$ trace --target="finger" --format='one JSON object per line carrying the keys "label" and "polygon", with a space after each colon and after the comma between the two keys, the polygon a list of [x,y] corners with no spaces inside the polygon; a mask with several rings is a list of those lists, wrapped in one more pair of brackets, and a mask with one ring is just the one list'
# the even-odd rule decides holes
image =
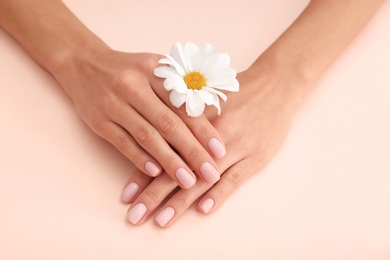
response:
{"label": "finger", "polygon": [[[127,218],[129,222],[135,225],[142,224],[165,199],[170,193],[174,191],[177,185],[167,174],[162,174],[154,179],[141,193],[135,200],[129,209],[127,214]],[[140,188],[145,187],[145,183],[140,184]]]}
{"label": "finger", "polygon": [[[196,177],[192,171],[182,159],[170,146],[154,127],[137,112],[132,107],[126,106],[120,112],[113,116],[114,120],[120,122],[123,127],[127,129],[127,130],[135,140],[137,144],[153,157],[161,165],[171,178],[183,188],[190,188],[196,183]],[[153,177],[157,175],[148,174]]]}
{"label": "finger", "polygon": [[121,196],[121,200],[125,203],[132,203],[138,196],[153,180],[153,178],[146,175],[138,169],[136,169],[131,175],[123,190],[122,191]]}
{"label": "finger", "polygon": [[103,138],[111,143],[115,147],[135,165],[139,169],[150,176],[156,176],[161,173],[161,167],[157,161],[152,157],[141,147],[138,144],[134,139],[127,131],[117,124],[113,122],[109,122],[101,129],[95,130],[96,133]]}
{"label": "finger", "polygon": [[153,89],[156,93],[172,111],[174,111],[187,126],[189,128],[196,138],[208,152],[217,158],[221,158],[226,155],[226,150],[224,142],[219,133],[206,117],[204,114],[198,117],[192,117],[188,116],[185,110],[184,106],[177,108],[173,106],[169,99],[169,92],[164,89],[163,84],[163,79],[155,77],[151,80]]}
{"label": "finger", "polygon": [[206,185],[195,186],[190,190],[180,190],[166,202],[166,203],[157,213],[155,217],[156,223],[161,227],[167,227],[171,225],[203,194],[208,190],[210,190],[203,197],[197,206],[203,213],[208,213],[220,206],[235,189],[247,178],[251,175],[250,169],[252,169],[249,164],[249,160],[242,160],[237,163],[227,170],[222,176],[219,182],[217,182],[214,186]]}
{"label": "finger", "polygon": [[198,203],[198,210],[204,213],[208,214],[212,212],[222,205],[225,200],[246,180],[256,172],[253,169],[259,168],[253,166],[253,163],[251,159],[244,159],[230,167],[222,176],[219,182],[208,191],[202,198]]}
{"label": "finger", "polygon": [[[146,122],[138,121],[138,125],[130,124],[128,118],[133,118],[134,111],[130,109],[123,113],[127,115],[120,121],[134,137],[140,145],[156,159],[160,163],[170,176],[178,182],[182,188],[191,188],[195,183],[195,177],[189,169],[190,166],[205,182],[214,183],[219,179],[219,174],[217,165],[206,149],[201,145],[181,119],[159,99],[149,87],[141,87],[149,84],[146,80],[142,81],[137,77],[125,74],[117,84],[121,84],[128,88],[128,99],[131,103],[130,106],[135,108],[137,112],[145,118],[155,129],[146,126]],[[188,167],[181,158],[172,151],[168,153],[168,144],[164,145],[163,139],[175,148],[188,164]],[[158,138],[160,134],[163,138]]]}
{"label": "finger", "polygon": [[[164,207],[165,208],[169,208],[163,213],[159,213],[160,217],[155,219],[157,220],[160,226],[164,226],[164,221],[169,220],[169,215],[173,212],[184,212],[187,208],[211,187],[213,185],[199,181],[189,190],[178,190],[173,180],[164,173],[154,179],[150,184],[139,185],[139,190],[136,196],[137,198],[133,205],[130,209],[128,214],[129,216],[129,222],[136,224],[141,224],[170,196],[172,197]],[[238,154],[231,153],[218,162],[224,170],[230,166],[232,161],[238,161],[236,158]],[[135,182],[134,181],[137,177],[136,175],[132,175],[127,183]],[[135,205],[141,203],[136,208]],[[177,218],[178,214],[176,214]]]}

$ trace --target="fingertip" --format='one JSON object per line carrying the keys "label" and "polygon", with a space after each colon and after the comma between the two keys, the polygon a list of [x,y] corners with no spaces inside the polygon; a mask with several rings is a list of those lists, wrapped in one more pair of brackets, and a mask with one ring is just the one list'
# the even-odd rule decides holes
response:
{"label": "fingertip", "polygon": [[163,228],[167,226],[171,220],[172,220],[176,213],[174,208],[172,207],[168,207],[164,209],[155,216],[155,221],[159,226]]}
{"label": "fingertip", "polygon": [[154,163],[150,161],[149,161],[145,163],[145,168],[147,172],[148,172],[151,177],[155,177],[159,175],[161,172],[161,168],[159,167]]}
{"label": "fingertip", "polygon": [[214,207],[215,203],[214,199],[210,198],[208,198],[199,203],[199,208],[201,212],[205,214],[209,214]]}
{"label": "fingertip", "polygon": [[121,200],[125,203],[129,203],[133,201],[140,188],[138,184],[134,182],[130,182],[123,190],[121,196]]}
{"label": "fingertip", "polygon": [[221,141],[214,137],[210,139],[208,143],[208,147],[211,152],[215,157],[220,158],[224,157],[226,154],[226,150],[225,146]]}
{"label": "fingertip", "polygon": [[203,177],[207,184],[215,184],[220,178],[220,174],[217,170],[211,163],[207,162],[206,162],[201,165],[199,170]]}
{"label": "fingertip", "polygon": [[128,211],[127,215],[127,219],[131,224],[135,225],[139,224],[141,220],[145,215],[147,212],[147,206],[143,203],[138,203]]}
{"label": "fingertip", "polygon": [[175,174],[178,181],[178,184],[184,189],[188,189],[194,186],[196,182],[196,178],[194,174],[190,172],[183,168],[178,168],[180,169],[177,169]]}

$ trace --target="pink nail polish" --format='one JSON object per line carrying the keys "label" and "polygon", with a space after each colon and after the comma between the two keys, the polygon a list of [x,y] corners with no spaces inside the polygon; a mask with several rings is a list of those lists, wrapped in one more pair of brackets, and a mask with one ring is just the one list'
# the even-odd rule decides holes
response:
{"label": "pink nail polish", "polygon": [[200,208],[205,214],[209,213],[212,208],[213,208],[215,203],[213,199],[209,198],[205,200],[204,200],[202,204],[201,203]]}
{"label": "pink nail polish", "polygon": [[215,157],[219,158],[223,158],[221,157],[225,156],[226,152],[225,146],[216,138],[211,138],[208,143],[208,147]]}
{"label": "pink nail polish", "polygon": [[191,187],[195,184],[196,180],[196,179],[193,174],[189,173],[188,171],[183,168],[178,168],[176,172],[176,177],[182,186],[187,189]]}
{"label": "pink nail polish", "polygon": [[142,218],[145,214],[147,210],[147,209],[146,205],[142,203],[138,203],[129,211],[127,215],[128,219],[129,222],[133,224],[137,224]]}
{"label": "pink nail polish", "polygon": [[132,200],[139,190],[139,185],[137,183],[133,182],[129,183],[122,192],[121,197],[122,201],[128,203],[132,201]]}
{"label": "pink nail polish", "polygon": [[171,207],[167,207],[156,216],[155,221],[162,227],[166,226],[171,220],[174,216],[175,214],[175,210]]}
{"label": "pink nail polish", "polygon": [[215,169],[213,165],[207,162],[204,162],[200,167],[200,172],[207,183],[212,184],[216,183],[220,178],[220,176],[219,172]]}
{"label": "pink nail polish", "polygon": [[147,163],[146,161],[145,168],[149,174],[153,177],[156,177],[160,172],[160,170],[158,166],[152,162],[148,161]]}

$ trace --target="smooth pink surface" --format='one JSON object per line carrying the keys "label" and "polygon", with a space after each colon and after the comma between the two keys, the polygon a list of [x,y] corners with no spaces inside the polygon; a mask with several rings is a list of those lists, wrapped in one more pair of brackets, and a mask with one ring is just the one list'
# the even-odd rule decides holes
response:
{"label": "smooth pink surface", "polygon": [[[0,145],[0,260],[33,259],[253,259],[390,259],[390,2],[387,1],[372,21],[323,76],[298,114],[287,141],[269,166],[244,184],[218,211],[209,216],[204,216],[192,208],[169,229],[161,229],[151,220],[140,226],[133,226],[126,221],[127,205],[120,203],[120,194],[133,167],[121,154],[90,131],[79,118],[70,101],[50,75],[36,65],[10,36],[0,30]],[[67,0],[67,4],[88,26],[114,48],[132,52],[142,51],[168,53],[174,41],[193,41],[199,44],[210,42],[221,52],[229,52],[233,66],[239,70],[246,68],[295,18],[308,1],[250,1],[218,1],[202,0],[186,2],[176,0],[156,1],[118,1]]]}

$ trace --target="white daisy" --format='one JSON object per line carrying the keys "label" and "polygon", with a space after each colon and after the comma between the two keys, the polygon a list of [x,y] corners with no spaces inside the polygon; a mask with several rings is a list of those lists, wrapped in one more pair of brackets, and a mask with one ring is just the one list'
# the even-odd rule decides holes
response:
{"label": "white daisy", "polygon": [[219,98],[220,97],[226,102],[227,96],[219,90],[224,90],[236,92],[239,91],[239,83],[236,78],[236,72],[233,68],[229,67],[230,59],[227,53],[220,54],[214,53],[214,49],[210,44],[206,44],[200,47],[193,43],[189,42],[184,45],[178,43],[172,47],[171,55],[165,55],[165,57],[158,62],[169,66],[158,66],[154,71],[154,75],[165,79],[164,86],[167,91],[171,91],[170,96],[170,100],[174,106],[178,108],[186,102],[186,111],[189,116],[193,117],[197,117],[201,115],[205,108],[205,104],[210,105],[214,105],[218,110],[218,116],[221,112]]}

